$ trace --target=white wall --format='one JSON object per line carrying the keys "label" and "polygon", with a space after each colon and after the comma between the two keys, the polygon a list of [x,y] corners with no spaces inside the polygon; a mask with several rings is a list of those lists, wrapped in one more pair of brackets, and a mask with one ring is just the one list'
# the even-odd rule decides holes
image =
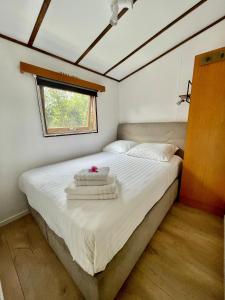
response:
{"label": "white wall", "polygon": [[[123,122],[175,121],[187,120],[188,110],[188,104],[183,104],[177,107],[178,95],[186,92],[187,81],[192,78],[192,74],[195,55],[212,49],[225,46],[225,21],[215,27],[202,34],[158,61],[119,84],[115,82],[21,46],[0,39],[0,137],[0,222],[26,209],[26,202],[25,197],[19,190],[17,185],[18,177],[23,171],[34,167],[75,157],[98,151],[107,143],[115,138],[118,121]],[[101,94],[98,99],[98,110],[99,132],[98,134],[43,138],[38,108],[36,92],[33,77],[28,74],[19,74],[19,64],[20,60],[57,71],[68,73],[106,86],[106,92]],[[119,108],[117,102],[119,97]]]}
{"label": "white wall", "polygon": [[187,103],[177,106],[176,103],[179,100],[178,95],[186,93],[188,79],[192,80],[192,75],[195,55],[217,48],[225,46],[225,20],[214,27],[203,33],[169,54],[132,76],[120,83],[119,88],[119,102],[120,122],[139,122],[162,121],[186,121],[188,116],[188,110],[189,106]]}
{"label": "white wall", "polygon": [[[27,206],[24,195],[19,191],[17,183],[19,175],[24,171],[34,167],[67,159],[99,151],[104,145],[115,138],[118,121],[118,83],[63,62],[45,55],[13,43],[0,39],[0,138],[0,222],[17,214],[25,210]],[[19,62],[22,61],[54,70],[70,74],[91,81],[101,84],[106,86],[106,92],[99,95],[97,102],[98,108],[98,117],[99,133],[59,137],[43,138],[38,107],[36,92],[33,77],[29,74],[21,74],[19,71]]]}

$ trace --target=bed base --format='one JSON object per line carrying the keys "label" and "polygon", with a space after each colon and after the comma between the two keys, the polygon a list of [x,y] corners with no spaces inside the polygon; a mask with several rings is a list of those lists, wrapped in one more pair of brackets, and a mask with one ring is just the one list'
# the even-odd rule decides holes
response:
{"label": "bed base", "polygon": [[38,224],[47,241],[71,276],[85,298],[89,300],[112,300],[116,295],[129,275],[136,263],[139,259],[148,244],[170,208],[177,197],[178,189],[178,180],[175,180],[162,197],[148,213],[140,225],[136,229],[123,247],[108,264],[105,270],[92,276],[85,272],[73,259],[63,239],[57,236],[49,227],[37,211],[30,207],[31,213]]}

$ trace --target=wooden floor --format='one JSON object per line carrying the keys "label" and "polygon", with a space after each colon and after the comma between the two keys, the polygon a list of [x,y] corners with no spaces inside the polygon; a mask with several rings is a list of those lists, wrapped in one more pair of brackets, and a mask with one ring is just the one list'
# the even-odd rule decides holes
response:
{"label": "wooden floor", "polygon": [[[118,295],[116,300],[168,300],[172,299],[183,300],[202,300],[223,299],[223,220],[195,209],[190,208],[176,203],[167,216]],[[70,277],[49,247],[31,216],[27,215],[21,219],[10,224],[0,229],[0,274],[5,300],[36,300],[83,299],[80,293]]]}

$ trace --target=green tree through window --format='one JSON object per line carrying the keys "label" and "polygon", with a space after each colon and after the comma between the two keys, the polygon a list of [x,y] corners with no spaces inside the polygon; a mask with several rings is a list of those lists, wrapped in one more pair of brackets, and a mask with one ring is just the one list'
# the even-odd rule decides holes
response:
{"label": "green tree through window", "polygon": [[48,128],[71,128],[88,127],[88,114],[90,102],[90,96],[68,91],[44,87],[45,100],[45,104],[46,122]]}
{"label": "green tree through window", "polygon": [[96,112],[96,108],[95,97],[88,95],[62,89],[41,86],[40,88],[42,100],[41,108],[45,126],[43,127],[44,129],[45,135],[55,135],[80,133],[91,132],[97,132]]}

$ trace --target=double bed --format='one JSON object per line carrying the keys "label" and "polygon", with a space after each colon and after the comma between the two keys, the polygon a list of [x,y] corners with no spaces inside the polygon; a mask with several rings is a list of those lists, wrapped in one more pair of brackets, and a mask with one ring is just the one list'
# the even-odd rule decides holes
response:
{"label": "double bed", "polygon": [[[31,211],[47,240],[72,277],[86,299],[113,299],[124,282],[147,245],[177,196],[179,175],[182,160],[179,156],[182,152],[175,155],[167,162],[159,162],[141,158],[133,157],[123,154],[104,152],[64,162],[27,171],[20,178],[20,188],[26,194]],[[90,165],[109,166],[112,174],[116,174],[119,184],[119,197],[114,200],[85,200],[67,201],[64,190],[71,182],[75,173],[81,169],[89,167]],[[186,125],[185,123],[144,123],[142,124],[120,124],[118,128],[118,139],[133,140],[139,142],[156,142],[173,143],[183,150]]]}

